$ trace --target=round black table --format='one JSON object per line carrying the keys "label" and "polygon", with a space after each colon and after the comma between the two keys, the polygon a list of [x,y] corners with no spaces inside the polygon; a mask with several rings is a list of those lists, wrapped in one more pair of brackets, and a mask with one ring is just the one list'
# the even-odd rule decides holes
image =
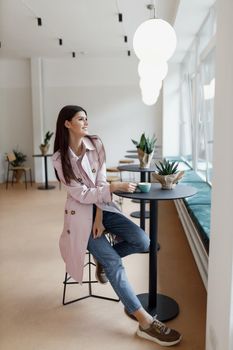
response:
{"label": "round black table", "polygon": [[[155,172],[156,168],[155,166],[152,166],[148,168],[140,168],[140,165],[138,164],[134,164],[130,165],[126,165],[118,166],[118,168],[120,171],[139,172],[140,172],[140,182],[145,182],[146,180],[146,174],[148,174],[148,182],[150,182],[150,174],[151,172]],[[138,218],[140,218],[140,226],[144,231],[145,229],[145,219],[148,218],[149,218],[149,212],[146,212],[145,209],[145,200],[140,200],[140,211],[136,211],[131,213],[130,215],[133,217]]]}
{"label": "round black table", "polygon": [[150,227],[149,231],[150,237],[149,264],[149,292],[147,293],[139,294],[138,297],[142,305],[152,316],[156,315],[160,321],[166,321],[172,319],[178,315],[179,311],[179,306],[175,300],[165,295],[157,293],[157,249],[155,249],[157,245],[158,219],[158,200],[173,200],[193,196],[198,191],[193,187],[182,184],[178,184],[173,190],[161,190],[161,184],[153,183],[149,192],[147,193],[137,193],[115,192],[116,195],[127,198],[145,200],[150,200]]}
{"label": "round black table", "polygon": [[36,154],[32,156],[35,157],[44,157],[44,162],[45,178],[45,184],[41,186],[38,187],[38,189],[43,190],[48,190],[53,189],[57,186],[49,185],[48,183],[48,179],[47,162],[47,157],[50,157],[54,154],[44,154],[46,155],[40,154]]}

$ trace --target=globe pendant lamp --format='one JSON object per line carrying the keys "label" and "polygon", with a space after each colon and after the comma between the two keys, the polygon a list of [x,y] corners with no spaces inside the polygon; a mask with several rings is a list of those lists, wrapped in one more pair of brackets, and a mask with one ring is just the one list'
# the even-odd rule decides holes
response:
{"label": "globe pendant lamp", "polygon": [[140,89],[146,92],[147,91],[149,92],[154,90],[155,91],[160,90],[162,86],[162,80],[153,81],[152,79],[145,78],[141,78],[139,83]]}
{"label": "globe pendant lamp", "polygon": [[140,61],[138,65],[138,73],[140,78],[144,78],[148,77],[153,78],[157,80],[162,80],[166,77],[168,70],[168,65],[166,61]]}
{"label": "globe pendant lamp", "polygon": [[175,50],[177,41],[175,32],[172,26],[167,22],[161,19],[154,18],[146,21],[141,24],[137,29],[134,35],[133,40],[133,46],[136,56],[141,60],[159,60],[166,61],[170,59],[173,54]]}
{"label": "globe pendant lamp", "polygon": [[149,106],[150,106],[156,103],[157,100],[159,96],[159,93],[153,96],[142,95],[142,100],[144,103],[145,104]]}

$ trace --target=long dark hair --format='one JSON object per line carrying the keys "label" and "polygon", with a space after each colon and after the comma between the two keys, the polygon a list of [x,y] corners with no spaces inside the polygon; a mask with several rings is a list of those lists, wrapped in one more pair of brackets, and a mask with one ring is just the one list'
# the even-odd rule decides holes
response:
{"label": "long dark hair", "polygon": [[[65,125],[66,120],[70,121],[77,113],[83,111],[87,115],[86,110],[79,106],[72,105],[68,105],[63,107],[59,113],[57,120],[56,127],[56,131],[54,145],[54,153],[59,150],[61,158],[62,167],[63,173],[66,183],[69,183],[73,179],[77,181],[77,179],[73,171],[68,154],[69,144],[69,132]],[[101,141],[99,137],[95,135],[86,135],[92,142],[97,149],[95,141],[99,140],[101,144],[103,151],[103,156],[101,160],[102,164],[105,160],[105,152]],[[56,178],[60,181],[56,170],[55,169]],[[99,155],[98,148],[97,150]]]}

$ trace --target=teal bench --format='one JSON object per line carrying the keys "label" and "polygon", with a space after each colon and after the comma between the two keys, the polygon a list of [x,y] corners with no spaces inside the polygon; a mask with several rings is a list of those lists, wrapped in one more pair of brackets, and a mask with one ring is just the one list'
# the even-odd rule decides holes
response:
{"label": "teal bench", "polygon": [[192,197],[187,198],[183,199],[187,209],[199,233],[203,243],[208,254],[209,250],[210,228],[211,199],[211,186],[207,183],[202,180],[193,170],[187,170],[185,174],[180,183],[184,183],[189,184],[197,189],[197,194]]}
{"label": "teal bench", "polygon": [[[192,220],[196,227],[207,253],[209,252],[210,228],[211,201],[211,186],[207,183],[193,170],[190,168],[186,170],[184,175],[180,182],[195,187],[197,190],[197,194],[192,197],[186,198],[183,200],[189,214]],[[180,169],[184,168],[183,163],[188,164],[178,157],[166,157],[167,160],[176,161],[180,162]]]}

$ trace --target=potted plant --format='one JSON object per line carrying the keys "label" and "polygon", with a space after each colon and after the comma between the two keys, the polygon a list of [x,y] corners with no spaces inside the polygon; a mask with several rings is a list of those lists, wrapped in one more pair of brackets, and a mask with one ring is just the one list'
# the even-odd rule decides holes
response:
{"label": "potted plant", "polygon": [[163,162],[159,161],[159,165],[155,164],[156,168],[157,168],[157,172],[153,173],[152,175],[157,181],[161,183],[162,187],[162,189],[173,189],[176,185],[179,180],[183,177],[184,173],[184,171],[178,171],[178,167],[179,163],[174,161],[172,162],[169,161],[164,159]]}
{"label": "potted plant", "polygon": [[15,149],[14,148],[13,152],[15,156],[16,159],[13,161],[11,161],[11,165],[14,167],[18,167],[23,165],[23,163],[27,160],[27,156],[20,151]]}
{"label": "potted plant", "polygon": [[44,138],[44,144],[43,142],[40,146],[41,153],[44,155],[47,154],[47,153],[49,149],[49,145],[50,147],[49,141],[53,135],[55,133],[48,131],[47,131]]}
{"label": "potted plant", "polygon": [[144,132],[141,136],[140,140],[139,142],[132,139],[132,142],[136,145],[138,154],[138,156],[140,163],[140,167],[143,168],[149,168],[150,166],[151,161],[153,157],[155,146],[155,144],[157,140],[155,137],[155,135],[152,136],[152,138],[148,137],[145,136],[145,133]]}
{"label": "potted plant", "polygon": [[[21,167],[26,160],[27,160],[27,156],[23,153],[17,149],[13,149],[13,153],[15,157],[15,159],[11,161],[9,160],[11,165],[14,167]],[[23,170],[21,169],[15,169],[14,172],[14,177],[16,180],[16,182],[19,182],[21,177],[23,173]]]}

